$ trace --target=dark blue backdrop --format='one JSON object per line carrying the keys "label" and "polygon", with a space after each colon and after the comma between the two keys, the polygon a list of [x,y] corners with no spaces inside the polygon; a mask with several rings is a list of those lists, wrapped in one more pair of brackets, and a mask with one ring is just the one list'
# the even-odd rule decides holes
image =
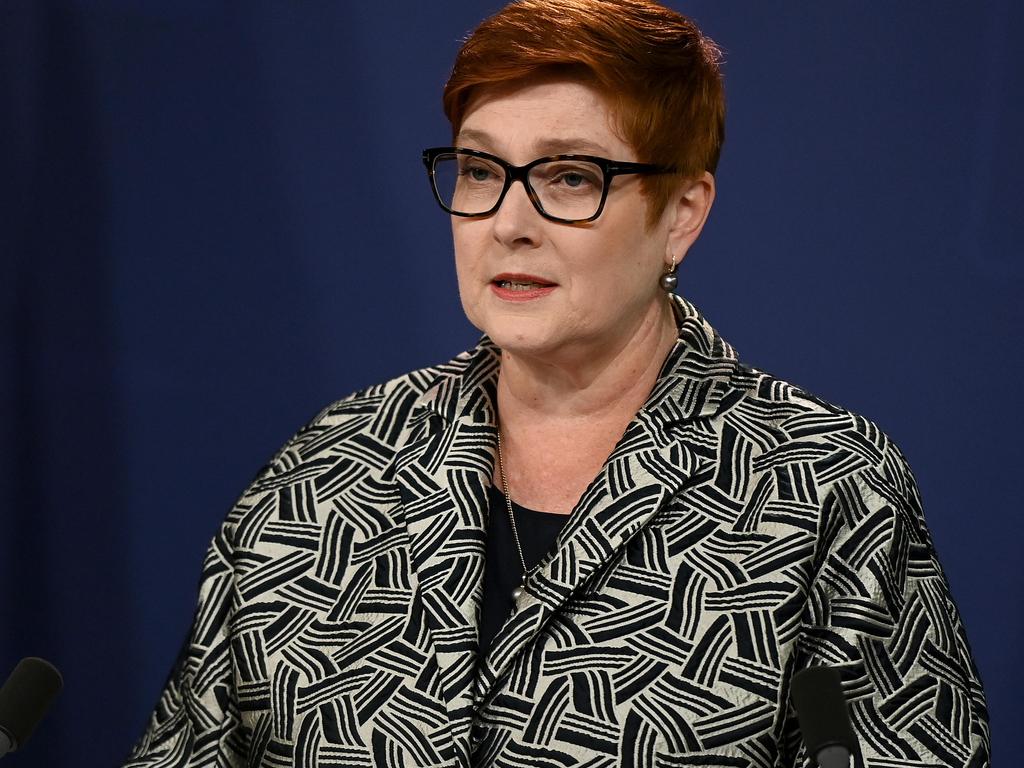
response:
{"label": "dark blue backdrop", "polygon": [[[460,38],[498,2],[382,3],[68,2],[3,1],[0,5],[0,310],[0,676],[22,655],[43,654],[63,667],[67,690],[24,754],[10,758],[12,766],[109,766],[119,761],[142,727],[189,624],[204,545],[237,494],[282,441],[326,402],[369,383],[451,356],[477,338],[458,308],[448,221],[431,199],[418,156],[421,148],[448,140],[439,95]],[[899,443],[915,468],[938,549],[962,611],[990,699],[996,754],[1008,752],[1009,727],[1022,723],[1020,664],[1024,570],[1021,564],[1021,380],[1024,373],[1020,201],[1024,10],[1011,0],[985,3],[822,4],[675,2],[725,48],[729,119],[717,201],[706,233],[682,266],[680,286],[749,362],[874,419]]]}

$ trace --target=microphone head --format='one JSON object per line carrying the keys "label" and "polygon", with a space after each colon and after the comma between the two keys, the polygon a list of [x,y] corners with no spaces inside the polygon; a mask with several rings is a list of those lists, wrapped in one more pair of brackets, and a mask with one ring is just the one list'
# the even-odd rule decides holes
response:
{"label": "microphone head", "polygon": [[842,690],[840,676],[836,669],[826,666],[813,666],[799,672],[792,678],[791,699],[796,710],[803,739],[811,756],[817,756],[821,750],[831,747],[844,747],[851,755],[857,751],[857,741],[853,731],[845,699]]}
{"label": "microphone head", "polygon": [[6,731],[13,737],[16,749],[23,746],[63,685],[62,677],[54,666],[40,658],[31,657],[20,660],[0,690],[0,728]]}

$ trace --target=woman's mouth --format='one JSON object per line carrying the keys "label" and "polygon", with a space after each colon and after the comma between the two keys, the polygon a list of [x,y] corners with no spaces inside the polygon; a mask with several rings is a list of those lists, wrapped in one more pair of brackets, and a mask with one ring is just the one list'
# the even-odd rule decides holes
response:
{"label": "woman's mouth", "polygon": [[552,287],[554,283],[538,276],[529,274],[513,273],[501,273],[493,278],[492,282],[504,288],[516,290],[526,290],[539,287]]}
{"label": "woman's mouth", "polygon": [[555,289],[557,285],[537,276],[516,274],[500,274],[491,281],[492,290],[500,298],[513,301],[531,300],[545,296]]}
{"label": "woman's mouth", "polygon": [[502,280],[494,281],[499,287],[516,291],[524,291],[542,287],[548,287],[551,285],[530,281],[525,282],[521,281]]}

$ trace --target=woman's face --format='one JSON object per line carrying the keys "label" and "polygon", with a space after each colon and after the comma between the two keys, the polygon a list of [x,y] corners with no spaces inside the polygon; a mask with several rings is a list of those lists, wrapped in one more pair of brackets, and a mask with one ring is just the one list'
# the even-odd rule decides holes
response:
{"label": "woman's face", "polygon": [[[679,241],[670,236],[676,207],[673,203],[651,229],[646,226],[646,198],[641,194],[639,175],[613,176],[603,212],[595,222],[572,225],[545,220],[534,208],[521,183],[513,183],[497,212],[485,218],[451,217],[461,302],[468,319],[508,353],[545,358],[585,359],[624,346],[653,318],[664,319],[666,302],[658,280],[672,260],[672,248],[680,260]],[[612,130],[610,107],[599,91],[587,84],[570,80],[548,80],[497,91],[484,91],[470,100],[456,143],[460,146],[489,152],[519,166],[545,155],[576,153],[594,155],[621,161],[638,161],[634,150]],[[508,283],[540,282],[538,290],[513,291]]]}

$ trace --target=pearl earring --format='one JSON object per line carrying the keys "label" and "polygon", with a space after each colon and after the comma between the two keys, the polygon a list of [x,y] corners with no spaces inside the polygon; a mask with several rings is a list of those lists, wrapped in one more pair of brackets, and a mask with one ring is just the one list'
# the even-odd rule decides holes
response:
{"label": "pearl earring", "polygon": [[675,256],[673,254],[672,264],[666,273],[662,274],[660,278],[660,287],[667,293],[672,293],[676,288],[678,281],[676,274],[677,265]]}

